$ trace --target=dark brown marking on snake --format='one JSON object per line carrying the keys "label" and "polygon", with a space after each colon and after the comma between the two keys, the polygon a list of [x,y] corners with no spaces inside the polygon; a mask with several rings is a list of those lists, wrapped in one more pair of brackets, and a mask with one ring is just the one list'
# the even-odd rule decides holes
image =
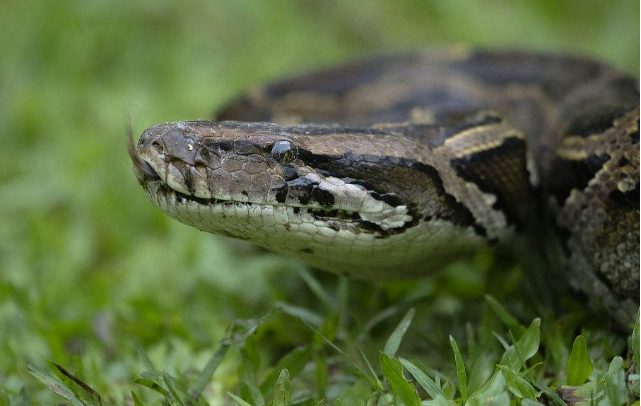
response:
{"label": "dark brown marking on snake", "polygon": [[471,226],[477,235],[484,237],[487,237],[487,232],[486,228],[477,222],[472,213],[466,206],[459,202],[450,194],[444,194],[444,201],[448,207],[452,208],[451,214],[443,215],[438,216],[442,219],[449,221],[458,226],[465,228]]}
{"label": "dark brown marking on snake", "polygon": [[602,133],[613,126],[613,121],[617,118],[623,117],[632,107],[628,104],[622,104],[618,103],[614,104],[598,103],[583,108],[567,121],[563,133],[569,135],[577,135],[585,138],[591,135]]}
{"label": "dark brown marking on snake", "polygon": [[558,203],[563,205],[573,189],[584,190],[588,183],[610,158],[607,154],[600,156],[593,154],[589,154],[587,158],[580,160],[568,160],[558,157],[554,161],[551,168],[550,173],[555,174],[549,180],[547,186],[549,193],[556,197]]}
{"label": "dark brown marking on snake", "polygon": [[640,206],[640,192],[639,185],[637,183],[635,188],[631,190],[626,192],[622,192],[619,190],[614,190],[610,192],[608,196],[614,203],[618,207],[624,210],[639,210]]}
{"label": "dark brown marking on snake", "polygon": [[285,184],[283,186],[272,188],[272,191],[276,190],[275,198],[277,202],[283,204],[285,203],[287,199],[288,190],[288,186],[289,185]]}
{"label": "dark brown marking on snake", "polygon": [[440,176],[435,168],[426,164],[413,161],[410,165],[415,167],[423,173],[429,176],[435,186],[439,195],[443,200],[444,206],[447,211],[442,211],[437,214],[438,218],[449,221],[454,224],[463,228],[472,227],[476,234],[484,237],[487,236],[487,231],[484,226],[478,223],[469,208],[460,202],[457,201],[455,197],[446,191]]}
{"label": "dark brown marking on snake", "polygon": [[520,226],[524,224],[524,213],[520,211],[523,202],[529,198],[529,185],[525,159],[526,146],[525,141],[517,137],[510,137],[505,139],[500,146],[478,152],[459,158],[451,160],[450,165],[460,177],[467,181],[475,184],[484,192],[497,196],[492,208],[504,212],[509,223]]}
{"label": "dark brown marking on snake", "polygon": [[[306,164],[321,169],[338,178],[351,180],[351,183],[359,184],[365,187],[372,187],[372,191],[381,196],[387,194],[375,188],[369,181],[361,179],[367,175],[377,178],[379,172],[384,172],[389,168],[398,166],[416,169],[427,176],[435,187],[445,206],[444,210],[440,211],[437,215],[441,219],[449,221],[458,226],[465,228],[472,227],[479,236],[488,236],[485,227],[478,223],[469,209],[463,204],[459,202],[450,194],[446,192],[439,174],[435,168],[422,162],[405,158],[382,156],[377,157],[378,165],[374,166],[368,165],[364,156],[350,153],[343,155],[313,154],[305,149],[299,149],[299,155]],[[409,207],[412,203],[404,203],[400,197],[388,194],[385,198],[390,200],[394,206],[405,204]],[[349,175],[356,176],[358,173],[362,178],[354,181]],[[415,225],[413,220],[402,229]],[[416,215],[411,217],[416,220],[421,217]]]}
{"label": "dark brown marking on snake", "polygon": [[300,203],[307,206],[310,202],[315,202],[324,207],[330,207],[335,203],[335,198],[331,192],[321,189],[318,184],[304,177],[300,177],[286,183],[288,189],[287,196],[291,198],[293,197],[297,198]]}

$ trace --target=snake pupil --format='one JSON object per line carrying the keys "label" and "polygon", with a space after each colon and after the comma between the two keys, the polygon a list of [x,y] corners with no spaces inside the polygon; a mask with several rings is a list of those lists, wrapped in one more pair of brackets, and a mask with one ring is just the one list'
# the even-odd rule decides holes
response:
{"label": "snake pupil", "polygon": [[291,142],[286,140],[282,140],[277,142],[273,144],[271,152],[272,158],[281,164],[285,164],[293,161],[297,156],[297,150],[295,146]]}

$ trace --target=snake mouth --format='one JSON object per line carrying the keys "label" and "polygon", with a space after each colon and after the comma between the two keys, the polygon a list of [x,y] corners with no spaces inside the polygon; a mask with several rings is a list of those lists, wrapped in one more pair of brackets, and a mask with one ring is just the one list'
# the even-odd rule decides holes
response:
{"label": "snake mouth", "polygon": [[150,164],[143,159],[138,152],[135,146],[132,129],[130,124],[128,124],[126,133],[127,141],[127,148],[128,154],[134,166],[134,171],[137,178],[141,183],[147,180],[159,180],[160,177]]}
{"label": "snake mouth", "polygon": [[[307,213],[313,216],[316,220],[327,221],[339,221],[347,223],[356,223],[365,222],[358,211],[354,211],[328,207],[329,208],[322,208],[298,206],[283,204],[275,204],[260,202],[242,201],[230,199],[208,198],[202,198],[192,195],[187,194],[172,188],[161,179],[154,171],[152,176],[144,175],[141,184],[148,195],[156,200],[161,197],[165,200],[174,200],[182,204],[187,205],[191,203],[199,205],[204,207],[208,206],[225,205],[229,206],[233,205],[262,206],[289,208],[294,215],[299,215],[302,213]],[[136,165],[135,169],[140,169]]]}
{"label": "snake mouth", "polygon": [[[171,216],[185,222],[177,212],[184,211],[216,212],[223,213],[232,211],[237,215],[239,211],[247,213],[262,213],[266,210],[273,213],[278,210],[285,210],[288,220],[292,224],[310,223],[318,227],[323,227],[337,232],[344,230],[357,234],[363,233],[373,234],[375,239],[386,239],[393,235],[404,232],[407,227],[413,226],[416,222],[407,223],[404,227],[393,228],[375,218],[371,218],[367,213],[330,207],[324,208],[296,206],[281,204],[261,203],[213,198],[201,198],[175,190],[165,183],[158,177],[144,177],[141,183],[149,199],[158,207]],[[244,237],[225,232],[220,229],[216,229],[216,233],[227,235],[229,237],[242,238]],[[226,214],[222,214],[217,221],[226,222]],[[235,220],[243,222],[242,217]],[[197,223],[193,225],[200,227]],[[285,225],[286,229],[290,225]]]}
{"label": "snake mouth", "polygon": [[[231,212],[262,213],[267,209],[268,213],[285,210],[288,222],[283,224],[288,231],[292,224],[312,223],[317,227],[323,227],[338,232],[342,230],[357,234],[363,233],[373,234],[376,239],[387,238],[401,231],[384,228],[374,222],[368,220],[365,216],[358,212],[332,208],[319,208],[263,203],[257,203],[211,198],[201,198],[183,193],[171,188],[158,177],[145,177],[140,182],[148,197],[156,206],[171,216],[188,223],[187,219],[181,217],[181,212],[201,212],[210,213],[215,212],[222,213],[216,221],[220,223],[214,232],[230,237],[245,239],[240,235],[224,231],[224,223],[229,218],[225,213]],[[245,220],[238,216],[235,221],[244,221],[251,222],[251,215],[247,215]],[[194,226],[201,228],[200,224],[194,224]],[[208,229],[204,231],[213,231]]]}

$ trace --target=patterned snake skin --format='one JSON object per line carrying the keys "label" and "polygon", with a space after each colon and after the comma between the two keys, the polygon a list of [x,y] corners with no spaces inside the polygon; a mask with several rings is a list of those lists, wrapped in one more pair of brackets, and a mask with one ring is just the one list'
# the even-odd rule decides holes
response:
{"label": "patterned snake skin", "polygon": [[586,294],[594,308],[604,310],[623,327],[632,323],[639,305],[639,90],[636,78],[598,62],[571,57],[522,53],[455,51],[388,56],[349,64],[254,89],[225,106],[216,115],[217,121],[193,121],[159,124],[144,131],[136,147],[129,145],[135,173],[151,202],[173,218],[209,232],[247,240],[274,251],[295,256],[314,267],[363,279],[387,279],[420,276],[473,253],[481,246],[509,247],[519,235],[541,236],[550,268],[565,273],[573,288]]}

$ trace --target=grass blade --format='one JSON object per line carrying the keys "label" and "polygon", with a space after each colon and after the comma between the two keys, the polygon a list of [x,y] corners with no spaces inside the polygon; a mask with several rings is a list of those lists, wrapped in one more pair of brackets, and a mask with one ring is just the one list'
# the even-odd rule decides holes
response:
{"label": "grass blade", "polygon": [[265,393],[268,389],[268,385],[272,385],[272,382],[276,381],[280,370],[287,369],[290,373],[290,374],[295,376],[299,374],[312,357],[312,353],[310,347],[306,346],[302,347],[297,347],[281,358],[273,369],[263,380],[264,384],[261,384],[261,388]]}
{"label": "grass blade", "polygon": [[431,378],[415,365],[406,359],[400,357],[400,362],[415,379],[428,394],[432,399],[436,399],[439,397],[446,397],[444,393],[441,389]]}
{"label": "grass blade", "polygon": [[137,378],[132,381],[133,385],[134,384],[140,385],[148,388],[162,395],[167,398],[170,397],[169,392],[162,386],[158,383],[150,379],[142,378]]}
{"label": "grass blade", "polygon": [[145,365],[145,366],[150,373],[152,373],[157,383],[161,383],[161,374],[156,368],[153,363],[137,340],[132,337],[132,341],[137,352],[140,357]]}
{"label": "grass blade", "polygon": [[497,369],[492,376],[480,389],[475,392],[470,396],[469,403],[484,405],[489,403],[489,401],[503,391],[504,391],[506,383],[505,378],[503,374],[500,369]]}
{"label": "grass blade", "polygon": [[385,345],[383,352],[393,357],[395,356],[398,349],[405,334],[410,326],[412,321],[415,314],[415,309],[411,308],[405,315],[401,321],[393,332],[390,336]]}
{"label": "grass blade", "polygon": [[92,399],[97,400],[98,404],[102,406],[102,398],[100,394],[82,381],[70,373],[64,368],[56,363],[52,363],[57,370],[71,380],[89,394]]}
{"label": "grass blade", "polygon": [[592,372],[592,363],[588,351],[585,339],[581,334],[575,338],[572,348],[572,350],[567,362],[567,381],[568,385],[575,386],[581,385],[586,382]]}
{"label": "grass blade", "polygon": [[378,377],[373,367],[366,356],[361,348],[361,347],[356,344],[356,348],[357,348],[361,356],[365,362],[369,370],[372,375],[376,380],[378,386],[382,387],[382,384],[378,378]]}
{"label": "grass blade", "polygon": [[319,326],[323,324],[323,317],[316,313],[306,308],[299,306],[289,304],[285,302],[280,301],[276,301],[275,306],[280,309],[285,313],[295,318],[300,318],[304,320],[308,323],[315,326]]}
{"label": "grass blade", "polygon": [[522,326],[521,326],[517,319],[512,316],[509,312],[490,295],[486,295],[485,298],[488,303],[490,307],[503,323],[507,328],[518,334],[519,337],[526,329]]}
{"label": "grass blade", "polygon": [[521,377],[514,371],[507,366],[499,365],[499,367],[504,375],[507,388],[517,397],[523,399],[536,399],[535,391],[531,384]]}
{"label": "grass blade", "polygon": [[274,399],[272,405],[275,406],[289,406],[291,399],[292,391],[289,373],[287,369],[283,369],[280,374],[276,382],[274,389]]}
{"label": "grass blade", "polygon": [[190,392],[190,396],[195,400],[197,399],[210,381],[213,375],[225,356],[231,344],[228,340],[223,340],[198,376]]}
{"label": "grass blade", "polygon": [[302,322],[324,341],[340,354],[349,362],[362,377],[369,381],[372,387],[382,390],[382,388],[378,379],[373,378],[366,373],[341,349],[337,346],[330,340],[321,334],[310,325],[301,319],[301,323]]}
{"label": "grass blade", "polygon": [[173,377],[166,373],[163,373],[162,377],[166,387],[167,387],[173,398],[181,406],[187,406],[185,402],[182,398],[175,385],[175,381],[174,381]]}
{"label": "grass blade", "polygon": [[68,401],[71,405],[76,406],[86,406],[86,404],[73,393],[73,391],[66,386],[59,380],[53,377],[46,374],[40,370],[30,365],[28,365],[29,372],[49,389],[55,393],[59,396]]}
{"label": "grass blade", "polygon": [[190,392],[191,399],[197,400],[200,395],[210,381],[217,368],[226,354],[229,348],[233,344],[242,344],[263,324],[271,314],[273,310],[270,310],[269,312],[249,326],[244,334],[236,336],[235,331],[236,327],[241,324],[241,320],[234,321],[229,327],[225,336],[221,341],[218,347],[196,380]]}
{"label": "grass blade", "polygon": [[131,391],[132,398],[133,400],[134,406],[146,406],[146,405],[138,396],[134,391]]}
{"label": "grass blade", "polygon": [[414,387],[407,381],[403,375],[403,367],[401,363],[398,359],[394,358],[383,352],[382,351],[380,358],[380,362],[384,376],[387,380],[394,395],[401,399],[404,405],[409,406],[420,406],[420,399]]}
{"label": "grass blade", "polygon": [[631,345],[633,357],[633,360],[636,366],[637,373],[641,372],[640,365],[640,326],[639,313],[638,311],[636,320],[634,325],[633,332],[631,338],[632,342]]}
{"label": "grass blade", "polygon": [[467,376],[465,367],[464,362],[462,358],[460,350],[454,338],[450,335],[449,339],[454,353],[456,368],[457,377],[459,385],[459,388],[463,402],[467,401]]}
{"label": "grass blade", "polygon": [[317,297],[328,309],[336,311],[336,305],[334,301],[330,299],[330,297],[324,289],[320,282],[312,275],[310,271],[303,267],[298,267],[297,272],[310,289]]}
{"label": "grass blade", "polygon": [[226,393],[240,406],[253,406],[239,397],[229,392]]}

